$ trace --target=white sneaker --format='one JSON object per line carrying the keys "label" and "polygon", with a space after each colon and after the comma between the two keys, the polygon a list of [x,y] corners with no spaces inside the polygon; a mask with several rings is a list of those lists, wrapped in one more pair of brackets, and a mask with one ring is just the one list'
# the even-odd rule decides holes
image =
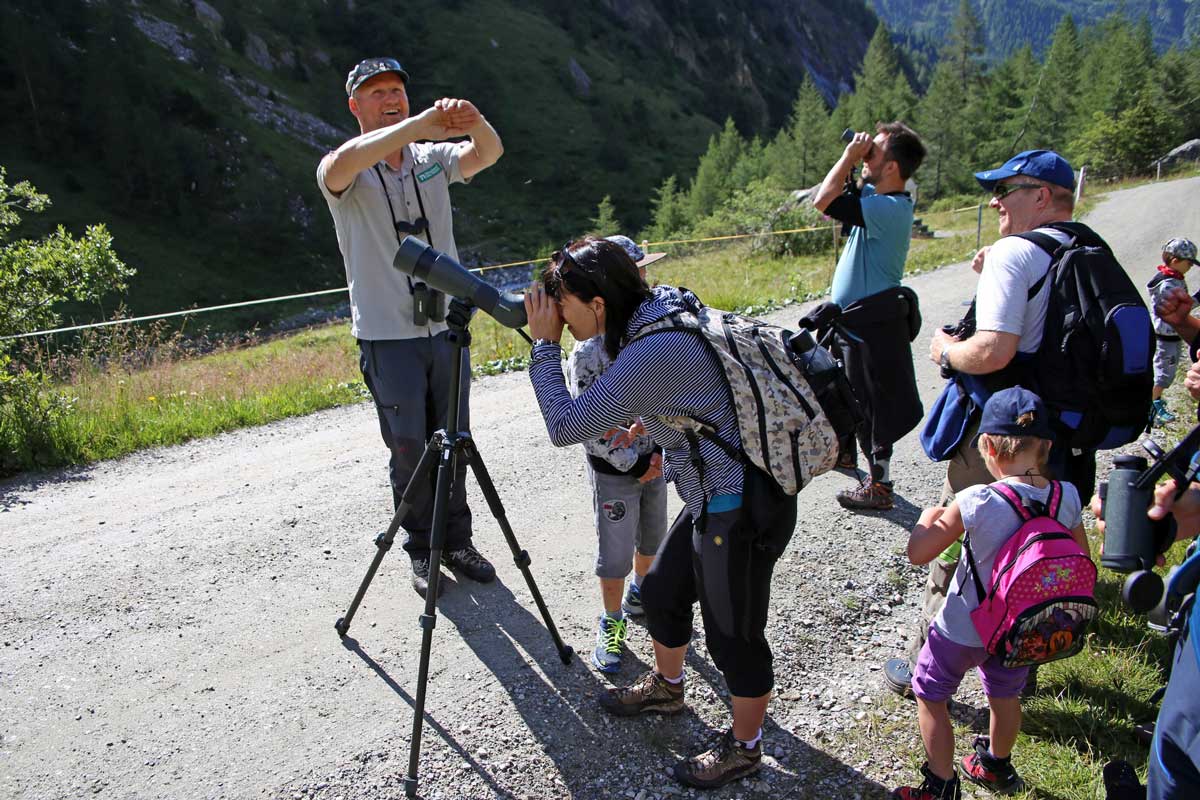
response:
{"label": "white sneaker", "polygon": [[635,616],[640,616],[645,613],[640,594],[640,589],[638,585],[631,582],[628,586],[622,602],[622,610],[626,615]]}

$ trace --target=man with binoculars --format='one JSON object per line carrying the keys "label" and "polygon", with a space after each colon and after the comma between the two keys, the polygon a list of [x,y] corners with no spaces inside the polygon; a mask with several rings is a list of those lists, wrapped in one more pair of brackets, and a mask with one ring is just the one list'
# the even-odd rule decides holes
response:
{"label": "man with binoculars", "polygon": [[[504,151],[497,133],[472,103],[462,99],[441,98],[425,111],[410,117],[407,90],[409,75],[394,58],[370,58],[352,68],[345,85],[350,110],[362,132],[322,158],[317,171],[318,183],[333,218],[346,271],[352,314],[352,333],[358,340],[363,378],[376,404],[382,437],[390,452],[389,475],[396,507],[425,449],[425,443],[446,417],[451,372],[459,363],[448,337],[445,295],[391,267],[403,236],[416,235],[457,261],[448,184],[467,181],[496,162]],[[466,461],[460,461],[450,502],[443,563],[481,582],[493,580],[495,569],[471,544],[471,516],[465,493]],[[424,597],[431,569],[429,550],[433,499],[432,486],[415,488],[411,510],[401,522],[406,532],[404,547],[412,561],[414,589]],[[469,362],[463,360],[461,428],[468,429]],[[465,142],[445,141],[462,135],[470,138]]]}

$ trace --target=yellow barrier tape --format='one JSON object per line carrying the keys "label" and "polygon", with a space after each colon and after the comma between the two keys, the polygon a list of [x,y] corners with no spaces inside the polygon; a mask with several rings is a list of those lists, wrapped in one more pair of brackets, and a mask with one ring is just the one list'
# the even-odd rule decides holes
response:
{"label": "yellow barrier tape", "polygon": [[[805,232],[827,230],[834,225],[840,225],[840,223],[832,223],[828,225],[773,231],[764,231],[751,233],[698,238],[642,242],[640,246],[647,247],[732,240],[745,238],[782,235]],[[474,268],[469,271],[481,273],[492,270],[528,264],[533,264],[550,259],[551,253],[532,259]]]}
{"label": "yellow barrier tape", "polygon": [[[322,290],[314,292],[262,299],[132,318],[128,318],[0,337],[0,341],[67,332],[181,316],[310,297],[347,291],[347,286],[339,289]],[[841,224],[833,220],[830,224],[802,228],[686,239],[666,240],[641,243],[642,248],[674,245],[735,240],[755,237],[774,236],[827,230]],[[536,258],[472,268],[468,271],[478,273],[524,265],[531,265],[549,259],[550,253]],[[979,208],[981,204],[939,213],[958,213]]]}

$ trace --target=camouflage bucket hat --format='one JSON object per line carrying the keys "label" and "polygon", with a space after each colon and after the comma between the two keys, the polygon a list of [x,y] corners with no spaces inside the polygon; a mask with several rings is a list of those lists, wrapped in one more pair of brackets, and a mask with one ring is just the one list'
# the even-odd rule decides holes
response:
{"label": "camouflage bucket hat", "polygon": [[354,91],[367,80],[377,75],[388,72],[396,72],[407,85],[410,77],[397,59],[386,58],[371,58],[361,61],[349,72],[345,86],[347,95],[352,96]]}
{"label": "camouflage bucket hat", "polygon": [[1173,257],[1189,261],[1194,265],[1197,263],[1197,247],[1192,241],[1185,238],[1173,238],[1164,245],[1162,252]]}

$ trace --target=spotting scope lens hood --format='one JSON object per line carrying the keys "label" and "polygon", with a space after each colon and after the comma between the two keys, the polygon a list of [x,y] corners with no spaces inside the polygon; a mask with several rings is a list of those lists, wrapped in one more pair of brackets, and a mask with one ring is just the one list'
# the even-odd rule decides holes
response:
{"label": "spotting scope lens hood", "polygon": [[493,317],[504,326],[516,329],[526,325],[527,321],[523,295],[510,292],[502,292],[462,266],[449,256],[433,248],[417,237],[409,235],[402,241],[393,261],[393,267],[448,295],[468,301]]}

